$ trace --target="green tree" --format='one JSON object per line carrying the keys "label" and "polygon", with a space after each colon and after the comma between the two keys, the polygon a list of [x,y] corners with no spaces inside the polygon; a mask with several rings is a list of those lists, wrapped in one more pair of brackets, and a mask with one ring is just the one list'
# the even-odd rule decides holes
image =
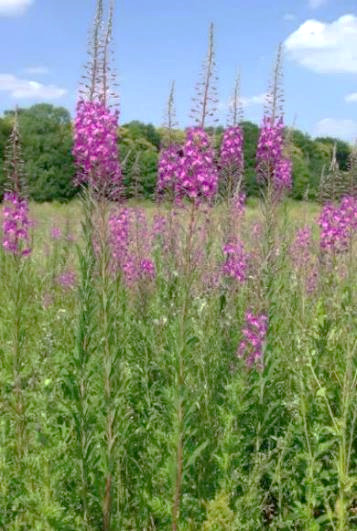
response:
{"label": "green tree", "polygon": [[311,173],[309,167],[308,160],[304,156],[303,151],[298,146],[293,146],[292,150],[293,172],[293,190],[292,194],[295,199],[301,200],[307,196],[308,197],[315,194],[310,188]]}
{"label": "green tree", "polygon": [[0,196],[4,195],[3,194],[3,190],[5,181],[5,177],[3,169],[3,163],[4,159],[5,149],[9,136],[11,132],[11,120],[7,117],[4,118],[0,118]]}
{"label": "green tree", "polygon": [[[54,200],[65,201],[73,197],[77,191],[73,184],[73,179],[75,172],[72,155],[72,130],[70,114],[66,109],[43,103],[32,106],[27,109],[18,109],[19,125],[21,133],[25,166],[29,187],[30,197],[37,201],[47,201]],[[5,118],[13,116],[13,111],[6,111]]]}
{"label": "green tree", "polygon": [[259,132],[259,127],[255,124],[248,121],[244,121],[241,125],[243,129],[244,137],[244,148],[245,170],[245,176],[246,190],[249,195],[255,195],[258,189],[256,179],[256,154]]}
{"label": "green tree", "polygon": [[[122,163],[123,178],[125,194],[128,197],[132,197],[138,190],[147,198],[153,197],[155,191],[157,174],[158,153],[161,140],[160,132],[151,126],[148,134],[147,126],[137,121],[127,124],[120,128],[119,136],[120,156]],[[151,135],[150,131],[152,127],[156,135]],[[150,137],[156,143],[154,144],[150,141]]]}
{"label": "green tree", "polygon": [[346,142],[336,138],[328,137],[317,137],[315,141],[329,146],[330,152],[330,158],[331,158],[333,150],[334,145],[336,144],[336,157],[339,167],[341,171],[348,171],[348,163],[351,151],[350,145]]}

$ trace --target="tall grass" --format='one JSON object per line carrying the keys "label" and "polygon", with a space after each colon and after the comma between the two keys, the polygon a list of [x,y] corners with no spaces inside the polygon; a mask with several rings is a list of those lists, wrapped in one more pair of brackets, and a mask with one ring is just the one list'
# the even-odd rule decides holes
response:
{"label": "tall grass", "polygon": [[[166,228],[152,236],[151,256],[155,265],[155,277],[139,277],[130,282],[113,258],[106,211],[93,213],[94,205],[88,200],[66,206],[33,206],[32,215],[40,221],[33,228],[33,255],[19,260],[1,250],[1,317],[0,526],[4,529],[201,529],[205,530],[260,529],[352,529],[357,526],[356,442],[357,400],[355,248],[335,256],[332,263],[322,258],[316,228],[309,255],[318,262],[318,274],[313,291],[306,289],[310,265],[300,270],[290,249],[298,227],[316,220],[316,207],[286,203],[276,208],[271,271],[267,278],[266,234],[255,225],[265,220],[255,205],[249,206],[238,232],[250,257],[250,271],[244,284],[222,275],[223,249],[228,212],[222,204],[206,212],[181,208],[173,214],[166,206],[144,209],[149,228],[157,213],[167,218]],[[264,307],[270,320],[264,350],[263,367],[248,367],[236,354],[243,332],[246,309]],[[61,236],[51,240],[49,233],[54,225],[61,228]],[[71,283],[61,281],[61,273],[74,272]],[[135,231],[130,234],[131,246],[138,249],[136,239]],[[68,231],[75,234],[75,241],[68,237]]]}

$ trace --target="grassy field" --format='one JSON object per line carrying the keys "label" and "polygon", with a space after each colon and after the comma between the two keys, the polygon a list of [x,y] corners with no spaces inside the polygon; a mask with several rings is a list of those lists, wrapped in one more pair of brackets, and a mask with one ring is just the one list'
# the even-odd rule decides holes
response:
{"label": "grassy field", "polygon": [[[31,217],[36,221],[36,228],[35,235],[44,239],[48,238],[51,228],[57,226],[64,230],[68,227],[68,230],[74,234],[79,234],[81,229],[82,212],[82,208],[80,200],[74,200],[69,203],[34,203],[30,204]],[[294,225],[315,224],[320,211],[320,207],[317,203],[288,200],[285,206],[289,212],[289,219]],[[156,203],[149,201],[143,201],[131,200],[126,204],[130,207],[144,209],[151,218],[159,211],[164,212],[170,209],[170,205],[165,204],[158,208]],[[249,222],[262,221],[262,213],[258,199],[250,198],[247,204],[246,218]],[[220,205],[213,210],[212,217],[218,217],[225,207]]]}
{"label": "grassy field", "polygon": [[120,208],[78,200],[68,204],[30,204],[33,231],[32,252],[27,258],[0,251],[2,289],[0,293],[0,529],[12,530],[98,530],[261,530],[357,530],[357,387],[356,241],[350,231],[347,248],[323,250],[317,221],[321,208],[318,204],[286,202],[271,210],[250,199],[245,212],[220,205],[210,209],[189,207],[174,210],[169,206],[135,202]]}

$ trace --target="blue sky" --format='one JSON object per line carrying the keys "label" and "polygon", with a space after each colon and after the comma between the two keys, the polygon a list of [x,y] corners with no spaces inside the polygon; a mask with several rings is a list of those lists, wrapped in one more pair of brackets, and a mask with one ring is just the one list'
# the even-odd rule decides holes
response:
{"label": "blue sky", "polygon": [[[313,135],[334,135],[350,140],[357,138],[357,0],[117,0],[114,34],[115,65],[120,79],[121,123],[134,119],[161,124],[171,80],[176,80],[176,105],[180,126],[188,125],[191,100],[206,50],[209,23],[214,21],[215,29],[220,121],[224,124],[237,68],[241,71],[245,118],[259,122],[262,114],[262,101],[268,85],[275,53],[279,42],[285,42],[284,79],[286,121]],[[74,110],[78,84],[86,58],[88,29],[94,13],[95,0],[0,0],[0,111],[19,105],[27,106],[39,101],[47,101]]]}

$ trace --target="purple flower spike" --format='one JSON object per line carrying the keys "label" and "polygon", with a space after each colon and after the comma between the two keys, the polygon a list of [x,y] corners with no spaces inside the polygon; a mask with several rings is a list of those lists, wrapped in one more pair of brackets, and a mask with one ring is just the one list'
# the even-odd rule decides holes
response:
{"label": "purple flower spike", "polygon": [[186,140],[183,149],[183,156],[181,157],[176,186],[176,193],[179,199],[186,197],[190,198],[195,202],[199,202],[201,198],[212,199],[216,193],[218,182],[218,174],[214,159],[214,151],[211,146],[207,133],[200,127],[189,128],[186,132]]}
{"label": "purple flower spike", "polygon": [[4,196],[5,206],[3,210],[3,247],[5,251],[17,256],[28,256],[31,252],[29,245],[30,242],[29,231],[31,224],[29,217],[29,212],[28,201],[15,192],[11,193],[6,193]]}
{"label": "purple flower spike", "polygon": [[243,131],[241,127],[237,126],[233,126],[226,129],[224,133],[221,148],[220,159],[222,168],[231,170],[233,169],[241,173],[243,170],[244,165],[243,142]]}
{"label": "purple flower spike", "polygon": [[245,325],[242,331],[243,338],[238,347],[237,352],[237,356],[245,359],[247,367],[251,367],[255,365],[262,367],[263,365],[263,356],[264,344],[266,337],[268,326],[268,317],[264,314],[255,315],[251,311],[247,311],[245,315]]}
{"label": "purple flower spike", "polygon": [[310,226],[305,226],[298,229],[294,240],[291,246],[290,250],[290,254],[296,268],[300,270],[307,268],[309,264],[311,256],[311,252],[310,251],[312,243],[312,232]]}
{"label": "purple flower spike", "polygon": [[109,220],[109,226],[111,237],[111,245],[114,270],[120,271],[128,285],[133,285],[140,280],[154,280],[156,274],[154,262],[151,257],[151,253],[153,240],[162,228],[162,218],[159,226],[155,227],[150,232],[145,212],[139,209],[130,209],[126,208],[113,212]]}
{"label": "purple flower spike", "polygon": [[289,191],[292,186],[292,162],[283,155],[284,145],[284,125],[282,117],[274,121],[270,116],[265,116],[262,125],[258,142],[257,155],[257,180],[262,184],[266,184],[270,181],[276,193],[280,195],[285,191]]}
{"label": "purple flower spike", "polygon": [[180,165],[181,163],[179,153],[179,147],[175,145],[171,145],[161,151],[158,166],[158,171],[157,192],[160,193],[165,190],[169,190],[174,191],[178,177],[178,174],[180,170]]}
{"label": "purple flower spike", "polygon": [[320,228],[320,247],[323,252],[338,253],[345,252],[349,247],[349,243],[354,234],[357,230],[357,198],[351,196],[347,196],[342,199],[340,204],[336,205],[328,202],[323,208],[318,221]]}
{"label": "purple flower spike", "polygon": [[222,269],[223,274],[228,277],[233,278],[237,280],[241,283],[244,283],[246,281],[247,275],[249,255],[245,252],[243,244],[239,241],[235,242],[224,245],[223,249],[223,253],[226,259]]}
{"label": "purple flower spike", "polygon": [[74,142],[73,153],[78,170],[76,184],[86,183],[90,185],[96,194],[115,200],[120,196],[122,176],[118,153],[117,139],[118,123],[118,111],[113,111],[104,104],[98,101],[88,101],[80,100],[77,105],[77,111],[74,128]]}
{"label": "purple flower spike", "polygon": [[60,285],[63,289],[68,290],[73,289],[75,285],[76,281],[76,276],[74,272],[72,271],[65,271],[58,276],[56,280],[58,285]]}
{"label": "purple flower spike", "polygon": [[53,240],[60,240],[62,236],[62,233],[60,228],[55,226],[51,228],[50,235]]}

